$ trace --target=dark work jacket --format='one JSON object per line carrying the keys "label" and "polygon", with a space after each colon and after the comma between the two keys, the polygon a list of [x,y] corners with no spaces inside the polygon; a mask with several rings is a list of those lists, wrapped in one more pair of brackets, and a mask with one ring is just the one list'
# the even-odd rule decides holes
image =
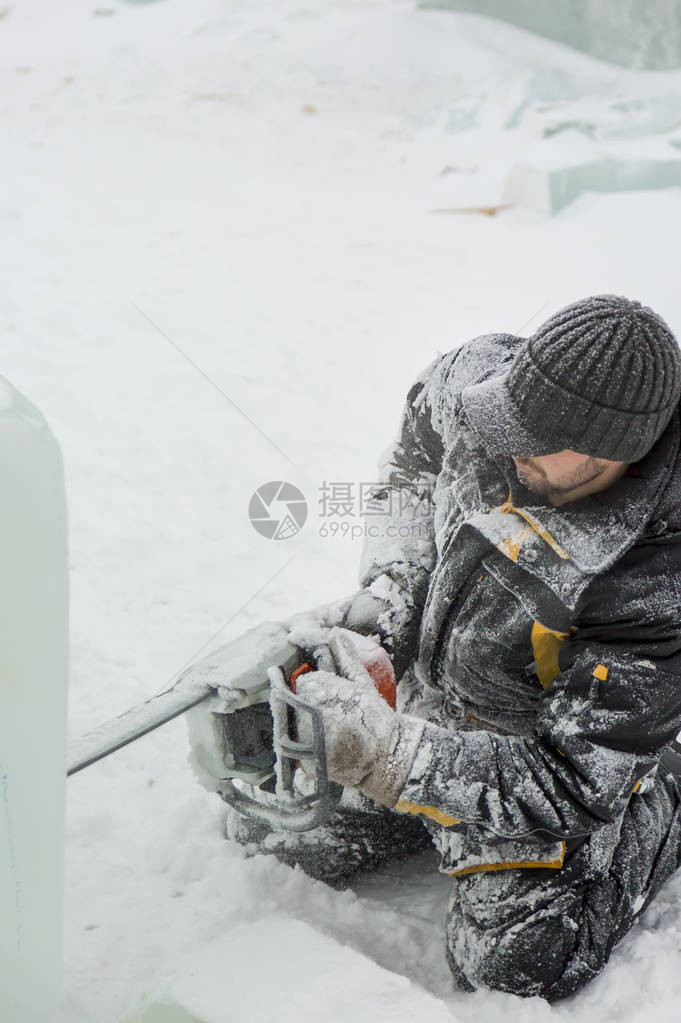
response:
{"label": "dark work jacket", "polygon": [[612,848],[621,817],[635,790],[650,783],[662,750],[681,729],[681,424],[678,411],[653,449],[605,492],[557,508],[541,502],[518,482],[511,458],[491,456],[466,419],[466,388],[506,368],[519,342],[509,335],[488,335],[434,361],[410,390],[398,439],[382,459],[382,480],[363,557],[362,585],[389,601],[390,610],[378,621],[404,671],[400,684],[401,709],[429,720],[397,809],[425,815],[440,838],[444,869],[453,874],[508,865],[561,867],[568,843],[594,835]]}

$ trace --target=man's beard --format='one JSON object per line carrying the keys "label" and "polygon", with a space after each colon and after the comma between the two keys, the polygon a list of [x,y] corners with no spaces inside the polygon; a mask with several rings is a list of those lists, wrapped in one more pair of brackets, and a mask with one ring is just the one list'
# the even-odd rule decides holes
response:
{"label": "man's beard", "polygon": [[516,465],[516,472],[521,483],[534,494],[546,498],[559,497],[595,479],[603,473],[605,467],[601,461],[591,455],[588,460],[569,476],[565,477],[558,482],[549,482],[543,470],[532,464],[532,459],[528,459],[528,469],[522,469]]}

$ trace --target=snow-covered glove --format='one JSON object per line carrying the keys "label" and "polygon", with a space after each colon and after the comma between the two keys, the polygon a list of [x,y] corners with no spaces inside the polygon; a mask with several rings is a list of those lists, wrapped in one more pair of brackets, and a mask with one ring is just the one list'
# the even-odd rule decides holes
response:
{"label": "snow-covered glove", "polygon": [[323,605],[293,616],[284,623],[289,629],[289,640],[303,651],[304,659],[312,663],[320,670],[336,672],[336,663],[329,646],[329,640],[332,628],[338,626],[364,636],[377,636],[382,644],[384,632],[378,621],[380,615],[386,615],[389,609],[388,602],[377,597],[364,588],[333,604]]}
{"label": "snow-covered glove", "polygon": [[[395,604],[385,596],[377,596],[371,589],[363,588],[353,595],[344,614],[341,624],[351,631],[365,635],[376,635],[391,659],[396,677],[399,682],[409,665],[413,662],[418,644],[419,619],[412,620],[399,609],[401,602],[399,598]],[[397,585],[394,581],[391,583],[393,594],[400,594]]]}
{"label": "snow-covered glove", "polygon": [[352,598],[344,615],[341,624],[346,628],[362,635],[383,634],[383,630],[379,620],[388,613],[390,606],[387,601],[376,596],[367,589],[360,589]]}
{"label": "snow-covered glove", "polygon": [[[380,615],[385,615],[389,608],[388,602],[376,597],[367,590],[359,590],[352,598],[338,626],[362,636],[376,636],[383,646],[384,633],[378,621]],[[313,662],[319,670],[334,671],[338,666],[338,656],[333,653],[329,644],[330,628],[321,643],[310,650]],[[341,668],[341,675],[345,673]]]}
{"label": "snow-covered glove", "polygon": [[[316,671],[300,676],[297,683],[297,694],[303,701],[321,710],[325,744],[328,776],[333,782],[359,789],[377,802],[390,807],[395,805],[407,779],[424,727],[424,721],[394,712],[378,694],[370,677],[346,638],[335,628],[331,633],[330,644],[340,675],[325,671]],[[301,714],[298,719],[299,739],[309,742],[309,715]],[[302,761],[303,769],[312,770]]]}

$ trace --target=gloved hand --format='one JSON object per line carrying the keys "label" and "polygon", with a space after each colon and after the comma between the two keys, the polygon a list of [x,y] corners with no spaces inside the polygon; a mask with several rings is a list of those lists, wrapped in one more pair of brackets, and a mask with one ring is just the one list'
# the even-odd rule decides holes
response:
{"label": "gloved hand", "polygon": [[367,589],[360,589],[351,599],[341,623],[345,628],[363,635],[370,635],[376,633],[382,636],[384,631],[379,622],[380,617],[387,615],[390,609],[388,601],[377,597]]}
{"label": "gloved hand", "polygon": [[391,659],[397,680],[401,679],[406,670],[415,658],[418,646],[418,621],[409,623],[404,621],[390,600],[376,596],[369,588],[360,590],[351,598],[340,624],[351,631],[365,635],[378,635],[382,646],[388,653]]}
{"label": "gloved hand", "polygon": [[382,643],[384,632],[378,621],[380,615],[386,615],[390,606],[387,601],[377,598],[369,590],[361,589],[353,595],[333,604],[321,606],[291,617],[284,624],[289,628],[289,640],[303,651],[305,659],[316,666],[320,670],[336,672],[336,665],[328,643],[331,630],[336,625],[364,636],[378,635]]}
{"label": "gloved hand", "polygon": [[[330,635],[330,647],[340,675],[325,671],[316,671],[300,676],[297,683],[297,694],[303,701],[321,709],[325,741],[328,777],[337,783],[359,789],[372,799],[387,806],[394,806],[406,781],[424,728],[423,720],[395,713],[378,694],[370,677],[341,631],[333,629]],[[308,742],[309,718],[305,714],[299,716],[298,726],[300,739]]]}

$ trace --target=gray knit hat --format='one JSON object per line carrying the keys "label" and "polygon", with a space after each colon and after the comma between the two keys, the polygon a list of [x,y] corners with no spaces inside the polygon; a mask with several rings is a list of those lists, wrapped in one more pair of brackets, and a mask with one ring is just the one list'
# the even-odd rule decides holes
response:
{"label": "gray knit hat", "polygon": [[681,398],[681,352],[676,339],[663,319],[650,309],[623,296],[596,295],[571,304],[552,316],[522,345],[509,368],[463,391],[464,408],[472,425],[491,451],[529,457],[570,449],[604,459],[633,462],[643,457],[663,432]]}

